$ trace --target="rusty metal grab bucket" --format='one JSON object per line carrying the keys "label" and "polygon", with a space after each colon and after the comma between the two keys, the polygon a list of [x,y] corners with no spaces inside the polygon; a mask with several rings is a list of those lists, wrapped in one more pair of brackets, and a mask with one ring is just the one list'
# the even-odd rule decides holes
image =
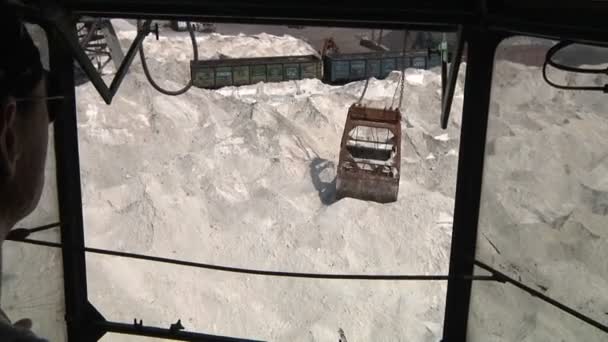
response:
{"label": "rusty metal grab bucket", "polygon": [[393,202],[397,200],[399,187],[401,150],[401,112],[397,109],[387,109],[369,108],[355,103],[349,109],[341,142],[336,185],[336,199],[347,197],[383,203]]}

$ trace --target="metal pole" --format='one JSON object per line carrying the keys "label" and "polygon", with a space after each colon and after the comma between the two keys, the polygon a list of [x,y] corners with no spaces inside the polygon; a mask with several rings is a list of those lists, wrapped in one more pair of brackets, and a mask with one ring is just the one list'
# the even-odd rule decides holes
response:
{"label": "metal pole", "polygon": [[53,92],[59,93],[65,97],[57,107],[58,114],[54,126],[54,131],[56,162],[56,172],[61,233],[64,280],[64,287],[66,318],[68,341],[88,342],[83,333],[86,329],[83,323],[85,319],[87,310],[87,288],[81,191],[77,125],[74,77],[73,70],[74,66],[72,57],[69,48],[56,30],[47,30],[49,45],[51,72],[50,81]]}
{"label": "metal pole", "polygon": [[461,342],[466,340],[472,282],[470,278],[473,274],[482,183],[487,124],[491,93],[492,77],[495,49],[502,39],[500,35],[481,29],[469,29],[466,33],[469,51],[469,56],[466,77],[458,171],[450,261],[449,275],[455,277],[448,282],[444,323],[443,342]]}

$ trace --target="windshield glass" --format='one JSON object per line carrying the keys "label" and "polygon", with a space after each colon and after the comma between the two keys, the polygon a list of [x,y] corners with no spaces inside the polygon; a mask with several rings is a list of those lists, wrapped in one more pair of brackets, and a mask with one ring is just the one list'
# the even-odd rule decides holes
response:
{"label": "windshield glass", "polygon": [[[608,266],[606,255],[608,248],[607,220],[608,196],[608,102],[605,94],[598,92],[566,91],[553,88],[543,81],[541,66],[546,52],[556,42],[540,39],[516,37],[504,41],[497,50],[487,137],[476,259],[518,281],[602,324],[606,324],[608,316]],[[606,333],[547,304],[511,285],[491,282],[474,282],[469,323],[470,341],[606,341]],[[556,60],[569,66],[603,68],[607,65],[596,65],[607,58],[605,50],[575,45],[555,55]],[[571,86],[603,86],[607,80],[600,75],[568,74],[549,68],[548,75],[555,83]],[[488,274],[478,268],[478,274]]]}
{"label": "windshield glass", "polygon": [[[144,42],[145,58],[150,75],[163,89],[178,90],[192,79],[193,87],[183,95],[174,97],[161,94],[150,86],[138,56],[111,106],[106,106],[89,82],[77,88],[86,241],[88,246],[229,266],[270,270],[323,273],[447,275],[459,140],[463,79],[459,81],[449,130],[439,128],[441,93],[441,33],[409,32],[403,54],[404,32],[387,30],[223,24],[196,25],[198,60],[193,61],[191,38],[182,26],[159,21],[159,41],[150,36]],[[186,330],[273,341],[300,340],[338,340],[340,328],[350,340],[438,340],[442,334],[446,281],[387,282],[291,279],[232,274],[87,254],[89,299],[108,320],[130,322],[136,317],[146,324],[167,327],[180,317]],[[396,200],[385,204],[352,198],[349,174],[338,182],[341,141],[349,109],[367,88],[361,104],[382,110],[401,106],[400,130],[358,122],[345,143],[358,163],[378,171],[371,182],[358,189],[358,193],[380,189],[384,194],[399,188]],[[111,20],[124,51],[136,34],[136,20]],[[339,186],[345,186],[344,199],[335,195]],[[453,44],[453,34],[447,34],[448,44]],[[401,158],[395,157],[399,140]],[[129,338],[113,335],[112,341]],[[391,164],[399,163],[401,172]]]}

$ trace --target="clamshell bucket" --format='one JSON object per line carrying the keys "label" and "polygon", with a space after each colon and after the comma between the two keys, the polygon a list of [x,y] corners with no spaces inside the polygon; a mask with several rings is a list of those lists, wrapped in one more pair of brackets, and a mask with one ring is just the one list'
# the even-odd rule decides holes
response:
{"label": "clamshell bucket", "polygon": [[354,104],[349,109],[341,142],[337,174],[336,191],[337,199],[348,197],[383,203],[393,202],[397,200],[399,187],[401,150],[401,112],[397,109],[377,109]]}

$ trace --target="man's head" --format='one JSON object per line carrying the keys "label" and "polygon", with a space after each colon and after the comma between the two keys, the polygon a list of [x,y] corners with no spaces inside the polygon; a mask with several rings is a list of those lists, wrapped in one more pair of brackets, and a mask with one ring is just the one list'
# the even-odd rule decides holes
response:
{"label": "man's head", "polygon": [[49,119],[46,99],[46,83],[38,51],[22,24],[14,17],[1,14],[0,33],[4,49],[0,56],[0,243],[15,223],[33,211],[39,201],[44,183],[44,169],[48,140],[48,131]]}

